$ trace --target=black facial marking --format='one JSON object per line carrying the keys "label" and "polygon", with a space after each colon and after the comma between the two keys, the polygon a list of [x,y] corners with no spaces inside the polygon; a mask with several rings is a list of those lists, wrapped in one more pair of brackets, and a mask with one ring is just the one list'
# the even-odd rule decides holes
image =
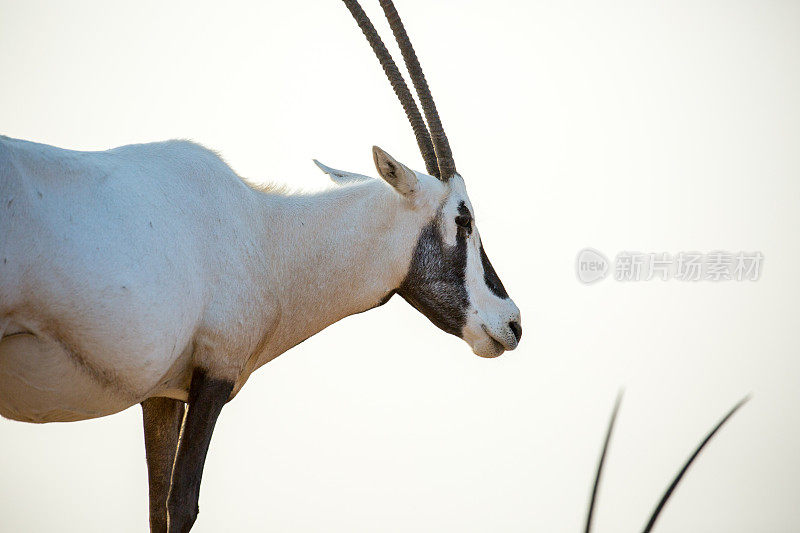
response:
{"label": "black facial marking", "polygon": [[509,297],[500,279],[493,268],[481,244],[480,250],[482,263],[484,272],[484,278],[486,285],[490,290],[492,292],[499,297],[507,300]]}
{"label": "black facial marking", "polygon": [[459,230],[456,237],[456,244],[450,247],[445,244],[439,229],[439,216],[422,229],[415,249],[408,274],[396,292],[400,295],[438,327],[448,333],[459,336],[466,321],[466,313],[469,303],[465,282],[467,259],[466,231]]}
{"label": "black facial marking", "polygon": [[459,226],[459,231],[463,228],[466,232],[468,236],[472,234],[472,216],[469,210],[466,206],[465,202],[461,201],[458,207],[458,215],[455,220],[457,225]]}

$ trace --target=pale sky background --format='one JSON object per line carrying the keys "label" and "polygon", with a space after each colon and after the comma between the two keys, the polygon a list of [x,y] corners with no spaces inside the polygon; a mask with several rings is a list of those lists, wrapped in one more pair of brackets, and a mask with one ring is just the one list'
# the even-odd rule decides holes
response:
{"label": "pale sky background", "polygon": [[[679,465],[723,413],[747,392],[754,397],[706,449],[665,509],[657,532],[800,532],[800,321],[797,300],[800,290],[800,3],[788,1],[714,2],[457,2],[397,0],[441,112],[459,169],[467,182],[487,252],[523,315],[524,337],[519,349],[494,360],[478,359],[465,343],[438,330],[398,297],[378,310],[341,321],[261,369],[222,413],[205,468],[196,532],[235,531],[318,532],[579,532],[610,408],[620,386],[626,390],[598,501],[596,532],[638,532]],[[0,1],[0,134],[77,149],[105,149],[124,144],[188,137],[219,151],[240,175],[316,189],[326,181],[310,160],[375,176],[369,148],[376,143],[416,169],[424,168],[399,103],[346,8],[337,0],[284,2]],[[147,490],[140,408],[90,422],[38,426],[0,420],[0,532],[139,532],[147,529]],[[766,259],[758,282],[577,282],[574,257],[586,245],[605,252],[761,251]],[[391,35],[376,1],[364,3],[387,43]]]}

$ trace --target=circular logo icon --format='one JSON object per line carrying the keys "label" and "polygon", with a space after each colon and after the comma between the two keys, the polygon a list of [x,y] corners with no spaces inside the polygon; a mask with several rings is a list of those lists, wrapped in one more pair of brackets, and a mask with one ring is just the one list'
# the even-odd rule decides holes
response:
{"label": "circular logo icon", "polygon": [[608,273],[609,267],[609,263],[606,257],[600,252],[592,248],[584,248],[578,254],[576,260],[576,273],[579,280],[585,284],[591,284],[596,282],[605,278]]}

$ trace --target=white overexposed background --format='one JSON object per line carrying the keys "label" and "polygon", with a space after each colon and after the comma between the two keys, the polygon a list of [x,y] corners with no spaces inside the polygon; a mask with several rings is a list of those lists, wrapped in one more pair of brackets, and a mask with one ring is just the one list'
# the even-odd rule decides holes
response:
{"label": "white overexposed background", "polygon": [[[637,532],[680,464],[725,411],[748,392],[753,398],[706,448],[662,514],[657,532],[790,532],[800,530],[800,238],[800,3],[788,1],[550,2],[396,0],[440,108],[460,172],[466,179],[488,254],[523,314],[524,334],[520,349],[493,360],[479,359],[461,340],[443,334],[398,297],[378,310],[339,322],[261,369],[222,414],[207,458],[196,531],[361,532],[580,532],[608,416],[618,389],[626,388],[596,511],[596,532]],[[374,56],[343,3],[333,0],[282,2],[140,2],[0,0],[0,134],[87,151],[171,138],[190,138],[219,151],[242,177],[315,189],[327,179],[310,160],[375,176],[369,148],[376,143],[412,167],[424,169],[409,126]],[[118,415],[88,422],[39,426],[0,420],[0,532],[146,531],[148,502],[140,408],[134,407]],[[765,257],[757,282],[603,281],[588,287],[575,278],[574,257],[588,245],[614,257],[617,252],[760,251]],[[391,35],[376,1],[363,2],[388,45]]]}

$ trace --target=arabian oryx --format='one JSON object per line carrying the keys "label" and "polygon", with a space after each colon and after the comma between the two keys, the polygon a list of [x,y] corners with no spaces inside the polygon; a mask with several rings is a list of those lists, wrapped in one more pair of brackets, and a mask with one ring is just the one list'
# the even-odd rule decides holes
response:
{"label": "arabian oryx", "polygon": [[458,174],[430,92],[405,30],[390,0],[381,1],[416,88],[430,133],[399,71],[368,18],[355,0],[344,0],[381,63],[412,124],[428,173],[415,172],[375,146],[372,155],[381,180],[319,166],[339,185],[322,193],[298,194],[247,185],[217,154],[185,140],[125,146],[102,152],[77,152],[0,136],[0,414],[8,418],[37,423],[81,420],[113,414],[137,403],[142,404],[150,490],[150,521],[152,531],[188,531],[196,520],[202,470],[215,422],[223,406],[236,395],[253,371],[343,317],[384,304],[396,292],[444,331],[463,338],[479,356],[492,357],[517,347],[522,333],[520,311],[509,297],[485,253],[462,177]]}

